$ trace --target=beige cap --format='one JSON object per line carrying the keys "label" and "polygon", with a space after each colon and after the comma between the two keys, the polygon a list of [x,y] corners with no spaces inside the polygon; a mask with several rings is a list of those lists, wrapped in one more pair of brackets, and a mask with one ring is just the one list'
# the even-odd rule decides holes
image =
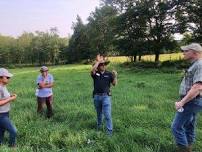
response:
{"label": "beige cap", "polygon": [[0,68],[0,76],[3,77],[3,76],[8,77],[12,77],[14,75],[10,73],[9,73],[7,69],[3,68]]}
{"label": "beige cap", "polygon": [[48,67],[44,66],[42,66],[40,70],[41,72],[44,71],[48,71]]}
{"label": "beige cap", "polygon": [[184,46],[183,46],[180,48],[184,51],[191,50],[198,52],[202,52],[202,46],[198,43],[191,43],[191,44]]}

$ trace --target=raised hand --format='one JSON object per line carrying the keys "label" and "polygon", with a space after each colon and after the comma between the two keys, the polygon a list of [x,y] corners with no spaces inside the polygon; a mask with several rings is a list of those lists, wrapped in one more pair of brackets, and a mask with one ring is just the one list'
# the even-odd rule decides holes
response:
{"label": "raised hand", "polygon": [[99,62],[103,62],[104,61],[104,57],[99,54],[96,56],[96,61]]}

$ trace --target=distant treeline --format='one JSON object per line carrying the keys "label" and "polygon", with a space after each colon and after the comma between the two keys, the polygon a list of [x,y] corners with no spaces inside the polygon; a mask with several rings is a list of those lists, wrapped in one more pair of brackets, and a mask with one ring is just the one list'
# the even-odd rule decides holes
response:
{"label": "distant treeline", "polygon": [[[147,54],[155,54],[155,61],[159,61],[159,55],[162,53],[167,53],[179,51],[179,46],[191,42],[202,42],[202,0],[120,0],[100,0],[101,4],[90,15],[88,19],[88,23],[84,24],[79,16],[77,16],[77,20],[72,27],[74,32],[72,36],[68,38],[60,38],[56,28],[52,28],[47,32],[24,33],[17,38],[2,36],[0,34],[0,64],[59,64],[77,62],[88,59],[93,59],[96,54],[100,53],[104,55],[114,55],[133,56],[133,61],[136,61],[137,55],[139,60],[141,60],[141,56]],[[174,34],[184,34],[183,40],[179,42],[174,39]]]}
{"label": "distant treeline", "polygon": [[53,28],[49,30],[51,31],[45,32],[41,32],[37,31],[34,33],[24,33],[20,36],[17,38],[10,37],[6,36],[1,36],[0,34],[0,64],[6,65],[13,64],[35,64],[39,65],[46,64],[57,64],[62,63],[66,61],[66,57],[65,52],[67,49],[68,43],[68,39],[66,38],[60,38],[57,33],[57,28]]}

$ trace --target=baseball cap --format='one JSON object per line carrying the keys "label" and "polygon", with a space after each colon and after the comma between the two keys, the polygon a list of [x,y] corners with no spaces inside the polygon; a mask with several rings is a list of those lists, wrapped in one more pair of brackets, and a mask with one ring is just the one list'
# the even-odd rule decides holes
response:
{"label": "baseball cap", "polygon": [[191,44],[184,46],[180,47],[182,48],[180,49],[184,51],[191,50],[198,52],[202,52],[202,46],[198,43],[191,43]]}
{"label": "baseball cap", "polygon": [[14,75],[10,73],[9,72],[8,70],[4,68],[0,68],[0,76],[3,77],[3,76],[8,77],[12,77]]}
{"label": "baseball cap", "polygon": [[48,67],[44,66],[42,66],[40,70],[41,71],[48,71]]}

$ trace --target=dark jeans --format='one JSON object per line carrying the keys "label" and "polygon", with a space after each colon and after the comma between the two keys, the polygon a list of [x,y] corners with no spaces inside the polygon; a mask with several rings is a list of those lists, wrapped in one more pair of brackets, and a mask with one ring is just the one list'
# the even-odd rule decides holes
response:
{"label": "dark jeans", "polygon": [[13,124],[11,122],[9,118],[9,113],[0,113],[0,144],[4,143],[3,142],[4,134],[6,130],[9,132],[9,146],[11,146],[11,147],[16,145],[16,142],[17,130]]}
{"label": "dark jeans", "polygon": [[196,98],[194,99],[183,106],[184,110],[183,112],[176,112],[176,114],[171,127],[172,128],[172,132],[173,134],[177,145],[182,146],[186,146],[190,145],[194,142],[195,138],[195,134],[196,118],[197,114],[201,109],[202,111],[202,98]]}
{"label": "dark jeans", "polygon": [[100,128],[102,124],[102,114],[104,114],[106,122],[106,126],[107,128],[108,134],[112,134],[112,130],[113,128],[112,123],[111,108],[111,100],[110,96],[106,95],[101,96],[99,95],[94,95],[94,104],[97,114],[97,127]]}
{"label": "dark jeans", "polygon": [[38,102],[37,112],[41,114],[43,113],[43,108],[45,103],[46,103],[47,109],[47,117],[49,118],[53,115],[53,111],[52,108],[53,110],[52,106],[53,96],[48,96],[50,97],[37,97],[37,104]]}

